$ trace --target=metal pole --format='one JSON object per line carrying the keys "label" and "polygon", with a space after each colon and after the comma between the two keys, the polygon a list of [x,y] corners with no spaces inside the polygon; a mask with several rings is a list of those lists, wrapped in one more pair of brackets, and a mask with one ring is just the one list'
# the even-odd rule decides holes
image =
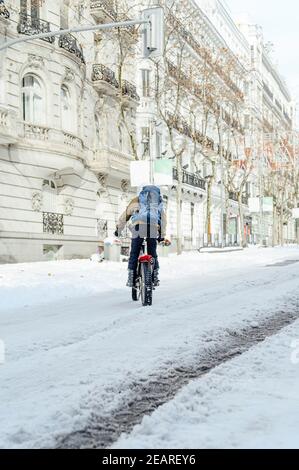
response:
{"label": "metal pole", "polygon": [[150,143],[149,148],[150,156],[149,154],[150,160],[150,185],[153,185],[154,183],[154,163],[153,152],[154,133],[153,128],[154,130],[154,123],[152,119],[150,122]]}
{"label": "metal pole", "polygon": [[43,33],[35,34],[37,35],[26,36],[8,41],[0,46],[0,52],[16,44],[25,42],[30,41],[34,39],[41,39],[73,33],[88,31],[93,31],[102,30],[121,27],[126,27],[136,25],[147,24],[151,24],[151,21],[147,20],[129,20],[131,21],[109,23],[98,25],[89,25],[67,29]]}
{"label": "metal pole", "polygon": [[224,180],[224,174],[223,155],[222,151],[223,147],[223,132],[222,121],[222,117],[221,115],[220,126],[220,140],[221,138],[220,147],[221,171],[221,221],[220,225],[221,241],[221,247],[224,248],[226,244],[224,226],[225,202]]}

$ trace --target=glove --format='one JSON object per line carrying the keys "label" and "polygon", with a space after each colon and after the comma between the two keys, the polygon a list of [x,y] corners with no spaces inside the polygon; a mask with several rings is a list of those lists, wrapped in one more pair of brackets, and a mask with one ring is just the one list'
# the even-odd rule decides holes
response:
{"label": "glove", "polygon": [[158,242],[159,243],[160,243],[164,242],[165,238],[164,238],[160,236],[159,236],[157,240]]}
{"label": "glove", "polygon": [[171,241],[165,238],[160,238],[159,237],[158,242],[164,244],[162,245],[167,247],[171,245]]}

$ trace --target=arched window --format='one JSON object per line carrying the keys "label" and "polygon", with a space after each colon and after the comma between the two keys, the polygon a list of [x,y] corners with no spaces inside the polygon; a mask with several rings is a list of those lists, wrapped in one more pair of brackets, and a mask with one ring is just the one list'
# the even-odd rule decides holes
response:
{"label": "arched window", "polygon": [[43,182],[42,186],[43,196],[43,207],[45,212],[56,213],[57,211],[58,196],[57,187],[55,181],[52,179],[44,179]]}
{"label": "arched window", "polygon": [[70,131],[74,131],[74,126],[75,116],[73,112],[72,111],[72,106],[71,97],[68,89],[66,85],[62,85],[61,90],[61,125],[62,129]]}
{"label": "arched window", "polygon": [[42,86],[39,80],[34,74],[28,74],[23,77],[22,84],[22,92],[23,114],[23,119],[24,121],[36,124],[45,124],[45,102],[44,91]]}

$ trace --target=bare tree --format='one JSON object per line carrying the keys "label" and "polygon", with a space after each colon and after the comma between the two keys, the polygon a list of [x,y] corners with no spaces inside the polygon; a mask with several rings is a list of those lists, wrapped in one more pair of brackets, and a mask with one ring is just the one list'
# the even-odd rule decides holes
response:
{"label": "bare tree", "polygon": [[273,198],[273,237],[272,241],[273,245],[279,244],[283,245],[285,241],[284,236],[284,226],[288,224],[292,216],[292,209],[297,207],[298,203],[299,180],[298,179],[298,158],[297,147],[294,142],[296,135],[294,132],[288,132],[280,128],[275,128],[271,133],[267,132],[264,137],[264,149],[266,157],[266,166],[263,180],[265,195]]}

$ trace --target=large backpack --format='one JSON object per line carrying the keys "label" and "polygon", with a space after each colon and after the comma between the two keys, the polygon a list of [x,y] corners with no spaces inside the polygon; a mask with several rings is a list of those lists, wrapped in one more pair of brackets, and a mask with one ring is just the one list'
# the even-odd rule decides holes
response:
{"label": "large backpack", "polygon": [[149,225],[154,226],[161,225],[161,216],[163,208],[163,202],[159,188],[155,186],[145,186],[139,195],[139,211],[136,215],[136,219],[140,222]]}

